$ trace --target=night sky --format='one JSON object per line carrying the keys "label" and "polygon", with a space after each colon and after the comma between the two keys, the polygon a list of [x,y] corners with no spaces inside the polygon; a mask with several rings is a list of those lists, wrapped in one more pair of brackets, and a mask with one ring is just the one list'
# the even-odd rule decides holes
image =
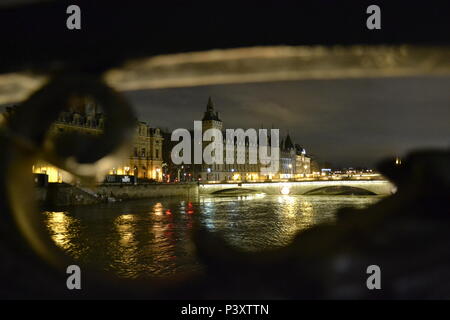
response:
{"label": "night sky", "polygon": [[450,77],[411,77],[405,78],[352,79],[346,80],[311,80],[228,85],[152,90],[126,92],[127,96],[135,107],[140,120],[146,121],[152,126],[171,129],[180,128],[193,128],[193,120],[201,120],[209,96],[211,96],[224,124],[224,128],[260,128],[261,126],[279,128],[284,136],[288,130],[296,143],[304,147],[320,161],[326,161],[335,166],[374,166],[381,158],[399,155],[403,156],[406,152],[418,148],[435,147],[446,148],[450,147],[450,90]]}

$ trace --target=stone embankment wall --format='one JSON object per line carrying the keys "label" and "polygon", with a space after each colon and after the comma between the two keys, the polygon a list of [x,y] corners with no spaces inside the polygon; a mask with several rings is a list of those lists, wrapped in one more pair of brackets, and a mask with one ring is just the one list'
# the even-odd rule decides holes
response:
{"label": "stone embankment wall", "polygon": [[[198,196],[198,188],[197,184],[160,184],[126,185],[101,185],[94,188],[82,188],[66,184],[50,183],[47,187],[45,199],[41,199],[42,195],[39,199],[45,206],[60,206],[83,205],[112,201],[119,201],[159,197],[184,196],[189,198]],[[42,194],[44,191],[38,191]]]}

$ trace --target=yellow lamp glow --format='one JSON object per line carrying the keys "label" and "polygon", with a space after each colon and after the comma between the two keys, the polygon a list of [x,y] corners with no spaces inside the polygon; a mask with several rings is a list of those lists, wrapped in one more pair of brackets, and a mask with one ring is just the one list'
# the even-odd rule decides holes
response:
{"label": "yellow lamp glow", "polygon": [[280,191],[282,193],[280,194],[287,195],[290,193],[290,188],[287,186],[283,186]]}

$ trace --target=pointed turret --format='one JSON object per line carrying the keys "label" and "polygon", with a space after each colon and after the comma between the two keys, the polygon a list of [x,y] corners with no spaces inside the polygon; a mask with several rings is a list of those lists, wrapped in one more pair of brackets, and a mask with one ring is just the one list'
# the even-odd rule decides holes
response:
{"label": "pointed turret", "polygon": [[206,111],[202,120],[203,121],[213,120],[216,121],[221,121],[219,118],[218,112],[215,112],[214,108],[214,104],[211,98],[212,97],[209,97],[207,105]]}
{"label": "pointed turret", "polygon": [[210,95],[208,100],[207,107],[207,112],[214,112],[214,104],[211,98],[211,97]]}
{"label": "pointed turret", "polygon": [[288,132],[285,142],[285,146],[284,144],[285,149],[293,149],[295,148],[290,137],[289,133]]}

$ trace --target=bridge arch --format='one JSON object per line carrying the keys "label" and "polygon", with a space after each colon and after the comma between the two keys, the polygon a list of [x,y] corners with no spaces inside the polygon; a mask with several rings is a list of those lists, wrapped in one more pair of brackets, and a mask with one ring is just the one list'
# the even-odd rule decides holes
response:
{"label": "bridge arch", "polygon": [[310,190],[304,193],[304,195],[375,195],[377,194],[373,192],[364,188],[351,186],[344,186],[340,185],[342,186],[330,186],[318,187],[320,188]]}
{"label": "bridge arch", "polygon": [[239,188],[227,188],[219,190],[214,191],[209,194],[214,195],[221,195],[226,196],[224,195],[230,196],[234,195],[253,194],[260,193],[262,192],[254,189],[246,188],[241,188],[237,187]]}

